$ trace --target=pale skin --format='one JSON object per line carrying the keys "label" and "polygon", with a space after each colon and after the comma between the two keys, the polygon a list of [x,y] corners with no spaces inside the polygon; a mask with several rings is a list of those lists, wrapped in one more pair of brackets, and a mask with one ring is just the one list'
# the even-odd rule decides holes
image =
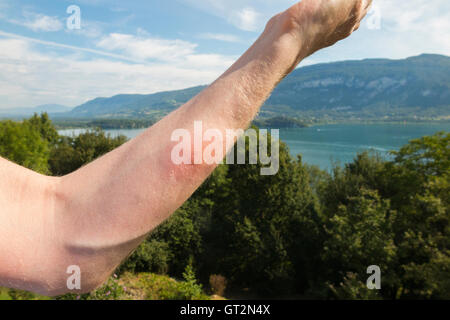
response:
{"label": "pale skin", "polygon": [[[211,85],[197,96],[134,139],[106,155],[73,173],[63,177],[45,177],[0,158],[0,286],[27,290],[50,296],[71,292],[76,293],[89,292],[103,283],[123,260],[145,239],[146,235],[168,218],[180,207],[215,169],[215,165],[175,165],[171,159],[171,151],[177,143],[170,140],[172,132],[181,128],[193,131],[194,121],[203,121],[203,131],[211,128],[220,130],[225,137],[227,129],[245,129],[256,115],[259,109],[276,85],[306,57],[347,37],[356,30],[369,8],[372,0],[304,0],[272,18],[268,23],[263,33],[253,45],[236,63]],[[81,268],[81,290],[70,291],[67,287],[67,267],[75,264]]]}

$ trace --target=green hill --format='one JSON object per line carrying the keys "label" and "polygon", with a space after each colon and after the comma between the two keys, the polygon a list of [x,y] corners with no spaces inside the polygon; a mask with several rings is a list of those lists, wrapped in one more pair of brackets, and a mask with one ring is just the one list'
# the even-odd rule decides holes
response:
{"label": "green hill", "polygon": [[177,91],[162,92],[148,95],[140,95],[136,94],[130,95],[123,94],[114,96],[110,98],[97,98],[77,107],[70,112],[65,114],[70,117],[77,118],[135,118],[150,117],[168,113],[186,102],[201,91],[205,86],[191,88]]}

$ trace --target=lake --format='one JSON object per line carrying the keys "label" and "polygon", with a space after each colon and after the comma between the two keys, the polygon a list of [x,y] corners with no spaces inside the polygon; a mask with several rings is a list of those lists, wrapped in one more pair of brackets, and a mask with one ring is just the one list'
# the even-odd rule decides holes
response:
{"label": "lake", "polygon": [[[292,155],[302,154],[304,162],[309,164],[316,165],[323,169],[330,169],[333,162],[338,162],[342,164],[348,163],[352,161],[357,153],[366,150],[374,150],[387,157],[390,150],[397,150],[409,141],[423,136],[430,135],[440,131],[450,132],[450,123],[393,124],[386,124],[345,124],[319,125],[306,128],[284,129],[280,129],[280,138],[288,145]],[[123,129],[121,130],[104,130],[112,136],[124,135],[130,138],[134,138],[146,129]],[[87,130],[83,129],[70,129],[58,131],[63,135],[77,135]]]}

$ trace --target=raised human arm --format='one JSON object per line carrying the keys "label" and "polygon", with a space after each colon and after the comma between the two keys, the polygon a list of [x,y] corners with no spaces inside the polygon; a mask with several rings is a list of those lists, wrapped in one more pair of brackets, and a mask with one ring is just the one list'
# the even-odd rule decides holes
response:
{"label": "raised human arm", "polygon": [[275,86],[305,57],[350,35],[356,29],[371,2],[367,0],[305,0],[271,19],[263,33],[248,51],[224,74],[200,94],[147,130],[143,134],[72,174],[59,178],[43,177],[1,159],[0,166],[0,206],[0,284],[52,295],[66,293],[67,266],[76,265],[81,268],[82,280],[81,292],[90,291],[104,281],[132,250],[138,246],[148,233],[165,220],[188,199],[214,169],[215,165],[202,164],[176,165],[171,158],[172,149],[178,143],[171,141],[172,133],[178,129],[185,129],[193,135],[195,121],[202,121],[203,130],[216,129],[225,134],[225,129],[238,129],[247,127]]}

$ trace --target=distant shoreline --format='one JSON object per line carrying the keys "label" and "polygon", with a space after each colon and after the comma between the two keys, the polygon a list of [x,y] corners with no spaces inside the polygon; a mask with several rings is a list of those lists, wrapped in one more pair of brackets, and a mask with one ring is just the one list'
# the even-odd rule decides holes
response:
{"label": "distant shoreline", "polygon": [[409,120],[348,120],[320,121],[316,123],[310,125],[312,126],[322,125],[343,124],[443,124],[448,123],[450,126],[450,119],[447,119],[443,120],[413,120],[415,121]]}
{"label": "distant shoreline", "polygon": [[[375,124],[395,124],[399,125],[408,124],[450,124],[450,119],[440,120],[365,120],[342,120],[316,121],[318,122],[307,121],[303,122],[298,119],[285,117],[285,120],[287,120],[285,124],[279,121],[273,121],[280,117],[274,117],[276,118],[258,119],[251,123],[261,128],[278,128],[282,129],[311,127],[324,125],[347,124],[366,124],[370,125]],[[98,120],[94,119],[90,120],[82,120],[76,119],[68,120],[54,120],[53,123],[58,130],[75,129],[91,129],[100,128],[104,130],[137,129],[144,129],[150,127],[159,120],[122,119],[110,119]]]}

